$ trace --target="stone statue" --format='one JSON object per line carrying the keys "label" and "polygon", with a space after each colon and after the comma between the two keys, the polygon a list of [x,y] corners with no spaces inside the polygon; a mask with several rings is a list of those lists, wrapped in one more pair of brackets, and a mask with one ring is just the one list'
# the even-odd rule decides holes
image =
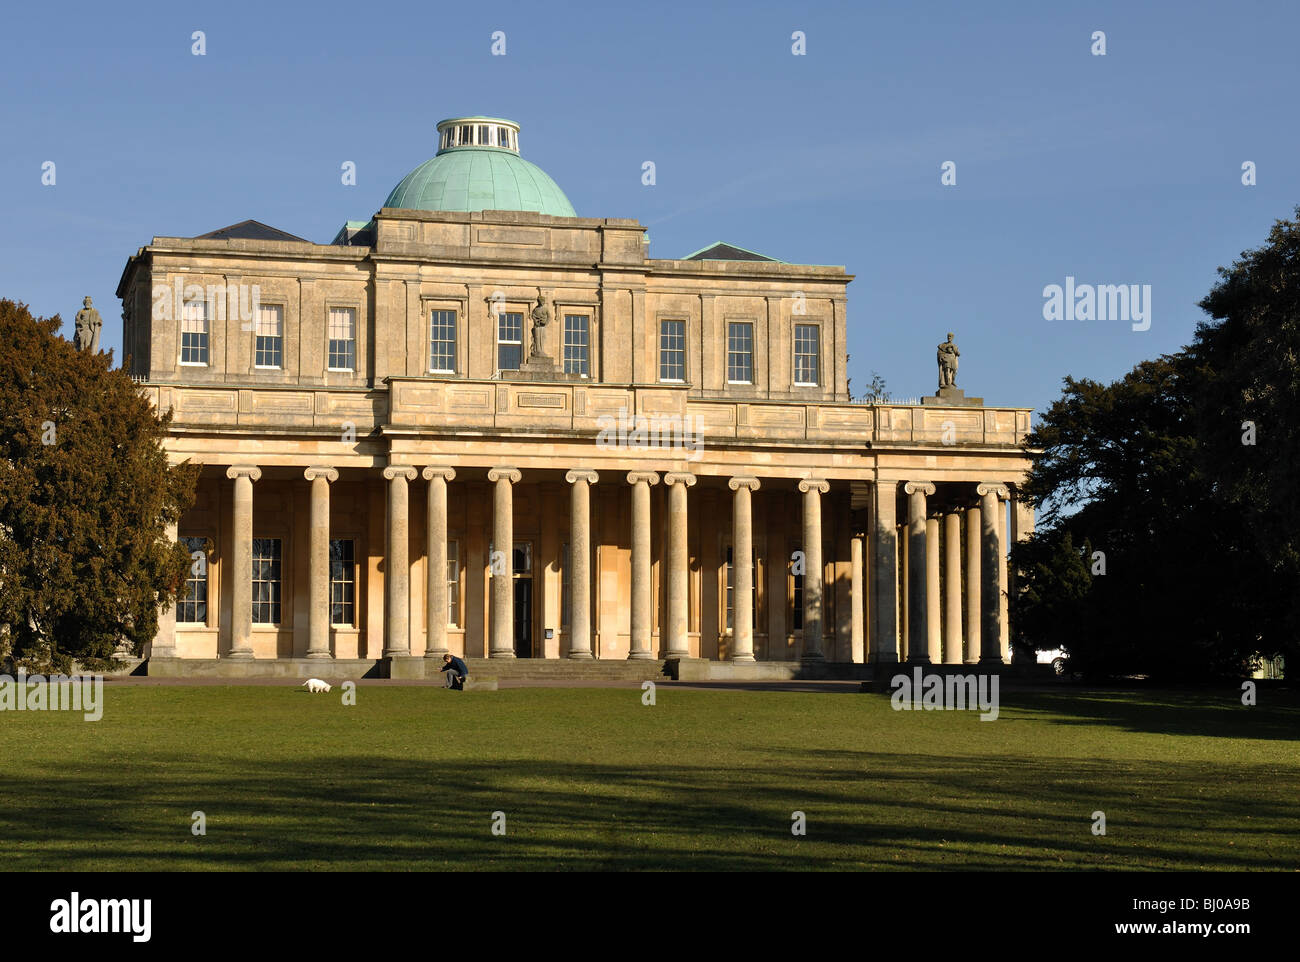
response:
{"label": "stone statue", "polygon": [[99,353],[99,339],[102,326],[102,322],[99,312],[92,307],[92,299],[89,295],[83,299],[83,308],[75,315],[75,328],[74,343],[78,351],[94,353]]}
{"label": "stone statue", "polygon": [[545,305],[543,297],[539,290],[539,295],[536,306],[532,309],[531,314],[533,325],[530,358],[550,358],[545,348],[546,328],[550,320],[550,311]]}
{"label": "stone statue", "polygon": [[960,353],[957,346],[953,341],[954,334],[950,331],[947,335],[947,341],[939,345],[937,349],[937,358],[939,369],[939,389],[955,388],[955,378],[958,366],[958,358]]}

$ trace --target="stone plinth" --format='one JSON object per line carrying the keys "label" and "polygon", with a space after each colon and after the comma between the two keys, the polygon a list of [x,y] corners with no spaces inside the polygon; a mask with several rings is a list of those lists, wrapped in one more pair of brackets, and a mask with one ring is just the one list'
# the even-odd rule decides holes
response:
{"label": "stone plinth", "polygon": [[937,395],[921,397],[921,404],[928,406],[983,406],[983,397],[966,397],[964,390],[953,387],[938,388]]}

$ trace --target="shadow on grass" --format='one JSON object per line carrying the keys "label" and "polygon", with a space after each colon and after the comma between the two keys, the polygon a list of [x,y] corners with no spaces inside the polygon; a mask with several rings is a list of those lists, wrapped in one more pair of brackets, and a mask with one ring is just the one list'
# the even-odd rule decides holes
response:
{"label": "shadow on grass", "polygon": [[1007,693],[1002,697],[1005,705],[1058,717],[1045,719],[1060,724],[1106,725],[1132,732],[1210,737],[1300,741],[1300,691],[1277,689],[1259,692],[1259,704],[1250,707],[1242,705],[1240,689],[1164,690],[1137,689]]}
{"label": "shadow on grass", "polygon": [[[199,766],[190,758],[150,755],[125,776],[120,763],[81,763],[75,772],[49,763],[22,775],[4,774],[0,829],[7,840],[0,869],[250,869],[727,870],[906,868],[1028,869],[1102,867],[1157,869],[1295,869],[1300,861],[1300,813],[1294,805],[1300,774],[1217,765],[891,754],[824,750],[728,768],[676,765],[643,767],[522,759],[458,764],[398,758],[316,756],[276,763],[213,754]],[[1091,812],[1106,811],[1110,833],[1102,838],[1091,833]],[[791,835],[792,812],[805,812],[807,836]],[[195,810],[206,814],[207,836],[190,834]],[[505,812],[506,835],[492,835],[493,812]]]}

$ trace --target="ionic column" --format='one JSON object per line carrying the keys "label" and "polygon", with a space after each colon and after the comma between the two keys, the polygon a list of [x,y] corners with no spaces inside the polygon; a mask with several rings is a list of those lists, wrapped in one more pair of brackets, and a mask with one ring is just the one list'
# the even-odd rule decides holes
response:
{"label": "ionic column", "polygon": [[566,480],[571,486],[571,531],[569,548],[570,613],[569,658],[587,660],[592,659],[590,610],[591,606],[590,541],[590,485],[598,481],[597,471],[578,469],[567,471]]}
{"label": "ionic column", "polygon": [[759,489],[759,480],[753,477],[732,477],[727,484],[735,493],[733,497],[733,528],[732,551],[734,579],[733,590],[733,631],[731,661],[746,663],[755,661],[753,653],[753,544],[751,491]]}
{"label": "ionic column", "polygon": [[512,485],[520,481],[521,473],[515,468],[501,467],[488,471],[488,480],[495,484],[493,504],[493,549],[496,556],[489,559],[491,574],[491,601],[490,658],[515,658],[514,641],[513,532],[513,498]]}
{"label": "ionic column", "polygon": [[982,587],[981,568],[981,509],[977,504],[967,507],[964,512],[966,539],[966,604],[965,627],[965,664],[977,664],[981,654],[981,609],[980,600]]}
{"label": "ionic column", "polygon": [[331,655],[329,646],[330,612],[329,586],[330,582],[329,536],[330,530],[330,484],[338,479],[338,470],[327,466],[311,466],[304,471],[304,477],[311,485],[310,509],[308,647],[305,657],[313,659],[329,659]]}
{"label": "ionic column", "polygon": [[383,477],[389,482],[387,496],[387,523],[385,553],[385,600],[384,641],[383,658],[410,655],[409,612],[410,587],[409,580],[409,498],[408,483],[417,477],[417,469],[411,466],[389,466],[383,470]]}
{"label": "ionic column", "polygon": [[871,616],[870,659],[872,663],[898,663],[898,606],[896,513],[897,481],[877,481],[872,485],[871,538],[872,559],[871,572],[872,594],[870,610]]}
{"label": "ionic column", "polygon": [[980,663],[1002,664],[1003,660],[1001,652],[1002,620],[1001,585],[1001,566],[999,557],[1002,553],[1001,532],[998,516],[1001,506],[1000,499],[1007,496],[1007,488],[998,483],[980,483],[976,489],[981,501],[980,509],[981,531],[981,650]]}
{"label": "ionic column", "polygon": [[850,593],[851,615],[851,660],[855,663],[862,663],[864,659],[864,605],[863,574],[863,537],[856,535],[851,538],[851,572]]}
{"label": "ionic column", "polygon": [[940,523],[937,515],[932,514],[926,518],[926,547],[927,567],[926,590],[927,620],[927,647],[931,664],[940,664],[942,660],[942,625],[940,583]]}
{"label": "ionic column", "polygon": [[943,663],[948,664],[961,664],[963,660],[960,562],[961,558],[961,518],[955,510],[949,510],[944,516],[944,602],[945,610]]}
{"label": "ionic column", "polygon": [[261,469],[255,466],[239,465],[227,468],[227,477],[235,481],[233,496],[233,541],[231,554],[232,604],[231,649],[227,657],[234,659],[252,659],[254,655],[251,641],[252,623],[252,549],[253,527],[253,482],[261,478]]}
{"label": "ionic column", "polygon": [[805,567],[803,585],[804,606],[803,629],[803,660],[818,660],[824,658],[822,650],[823,632],[823,570],[820,495],[829,491],[828,481],[814,479],[804,479],[799,482],[798,487],[803,494],[803,548],[805,559]]}
{"label": "ionic column", "polygon": [[913,664],[931,664],[929,619],[930,607],[928,584],[928,561],[926,523],[926,496],[934,494],[935,486],[927,482],[907,482],[903,489],[908,496],[908,632],[909,646],[907,661]]}
{"label": "ionic column", "polygon": [[907,524],[903,522],[897,526],[896,534],[897,556],[897,568],[900,573],[900,593],[898,601],[900,612],[900,641],[899,648],[901,661],[909,660],[909,609],[910,585],[909,542]]}
{"label": "ionic column", "polygon": [[425,658],[440,658],[448,652],[447,633],[449,610],[447,576],[447,484],[455,478],[455,470],[449,467],[426,466],[420,474],[428,482],[426,524]]}
{"label": "ionic column", "polygon": [[[1009,545],[1007,512],[1006,507],[1000,500],[998,505],[999,551],[998,557],[1000,624],[1000,651],[1002,663],[1010,664],[1009,599],[1008,560],[1007,555]],[[1009,492],[1005,497],[1009,499]]]}
{"label": "ionic column", "polygon": [[650,647],[652,622],[651,567],[651,517],[649,488],[660,481],[656,472],[628,472],[627,480],[632,486],[630,645],[629,660],[645,660],[653,657]]}
{"label": "ionic column", "polygon": [[663,657],[689,658],[688,621],[689,577],[687,489],[696,483],[696,477],[690,473],[670,472],[664,475],[664,483],[670,488],[669,523],[670,529],[668,599],[668,630]]}

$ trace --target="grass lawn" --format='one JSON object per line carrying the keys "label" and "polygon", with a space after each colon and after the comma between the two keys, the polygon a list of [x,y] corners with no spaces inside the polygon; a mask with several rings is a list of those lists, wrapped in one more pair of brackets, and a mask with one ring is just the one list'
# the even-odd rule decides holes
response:
{"label": "grass lawn", "polygon": [[[655,707],[643,706],[637,689],[528,689],[457,693],[429,687],[359,687],[356,707],[343,707],[338,694],[310,695],[288,682],[282,687],[106,685],[104,718],[93,724],[70,712],[0,712],[0,870],[391,869],[849,869],[872,868],[1075,869],[1300,869],[1300,697],[1261,689],[1261,707],[1243,708],[1234,692],[1003,693],[1000,719],[982,723],[975,712],[893,712],[887,694],[689,691],[660,685]],[[206,813],[207,836],[191,834],[191,813]],[[794,810],[807,816],[807,836],[790,833]],[[1107,835],[1092,835],[1092,812],[1105,812]],[[506,813],[506,835],[490,832],[495,811]]]}

